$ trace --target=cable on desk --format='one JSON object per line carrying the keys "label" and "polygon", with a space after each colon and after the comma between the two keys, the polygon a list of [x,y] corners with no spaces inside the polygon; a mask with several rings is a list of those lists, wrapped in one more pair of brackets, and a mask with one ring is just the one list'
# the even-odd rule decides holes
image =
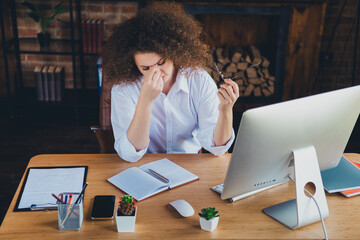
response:
{"label": "cable on desk", "polygon": [[[310,197],[315,203],[317,207],[321,220],[322,225],[325,237],[325,240],[328,240],[327,232],[326,229],[323,217],[319,206],[313,195],[305,188],[304,189],[304,190]],[[291,181],[295,183],[295,181],[291,175],[289,173],[288,177]]]}

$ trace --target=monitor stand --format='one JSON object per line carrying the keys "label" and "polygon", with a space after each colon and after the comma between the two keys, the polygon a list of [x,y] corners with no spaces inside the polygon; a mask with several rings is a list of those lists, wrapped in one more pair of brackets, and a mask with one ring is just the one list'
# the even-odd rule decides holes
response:
{"label": "monitor stand", "polygon": [[294,164],[296,193],[296,199],[291,200],[263,209],[263,212],[291,229],[296,229],[321,220],[320,217],[319,212],[314,201],[304,193],[305,184],[312,183],[315,185],[315,193],[313,195],[319,206],[322,215],[324,219],[329,216],[329,212],[326,199],[322,181],[316,152],[314,146],[300,148],[302,149],[293,150],[290,160],[293,160]]}

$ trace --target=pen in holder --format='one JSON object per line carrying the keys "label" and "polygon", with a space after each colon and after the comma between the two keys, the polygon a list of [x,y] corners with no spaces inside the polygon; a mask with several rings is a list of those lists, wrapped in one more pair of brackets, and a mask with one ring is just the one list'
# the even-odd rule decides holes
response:
{"label": "pen in holder", "polygon": [[58,225],[60,230],[80,230],[83,220],[83,200],[81,196],[78,201],[75,201],[75,199],[78,199],[80,193],[62,193],[61,197],[60,198],[64,202],[57,202],[58,206]]}

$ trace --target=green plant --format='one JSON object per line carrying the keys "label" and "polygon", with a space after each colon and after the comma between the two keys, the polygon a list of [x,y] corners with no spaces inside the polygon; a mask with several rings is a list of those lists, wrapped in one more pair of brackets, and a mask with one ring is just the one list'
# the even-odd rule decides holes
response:
{"label": "green plant", "polygon": [[220,216],[218,215],[218,211],[215,211],[215,208],[207,207],[209,208],[205,208],[201,209],[201,213],[199,213],[199,216],[207,220],[211,220],[210,219]]}
{"label": "green plant", "polygon": [[30,2],[26,1],[25,1],[20,4],[28,8],[30,12],[26,14],[31,17],[34,21],[39,22],[41,27],[42,33],[45,33],[50,22],[59,14],[65,13],[69,11],[66,7],[62,6],[63,2],[61,2],[54,7],[49,14],[46,14],[41,11],[40,10],[38,6]]}
{"label": "green plant", "polygon": [[119,203],[118,211],[118,215],[132,215],[135,210],[136,207],[135,200],[131,195],[126,195],[122,197]]}

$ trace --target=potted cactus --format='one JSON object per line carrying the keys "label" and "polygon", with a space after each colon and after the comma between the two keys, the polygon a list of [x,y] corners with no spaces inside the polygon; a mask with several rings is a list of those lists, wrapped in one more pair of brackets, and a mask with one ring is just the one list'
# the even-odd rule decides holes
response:
{"label": "potted cactus", "polygon": [[134,232],[135,228],[135,223],[136,219],[137,209],[135,202],[135,200],[132,196],[128,195],[124,195],[126,196],[122,196],[117,209],[116,220],[117,228],[118,232]]}
{"label": "potted cactus", "polygon": [[202,229],[207,231],[211,232],[217,227],[219,220],[218,210],[217,212],[215,209],[215,208],[208,207],[206,208],[201,209],[201,213],[199,213],[200,219],[200,225]]}

